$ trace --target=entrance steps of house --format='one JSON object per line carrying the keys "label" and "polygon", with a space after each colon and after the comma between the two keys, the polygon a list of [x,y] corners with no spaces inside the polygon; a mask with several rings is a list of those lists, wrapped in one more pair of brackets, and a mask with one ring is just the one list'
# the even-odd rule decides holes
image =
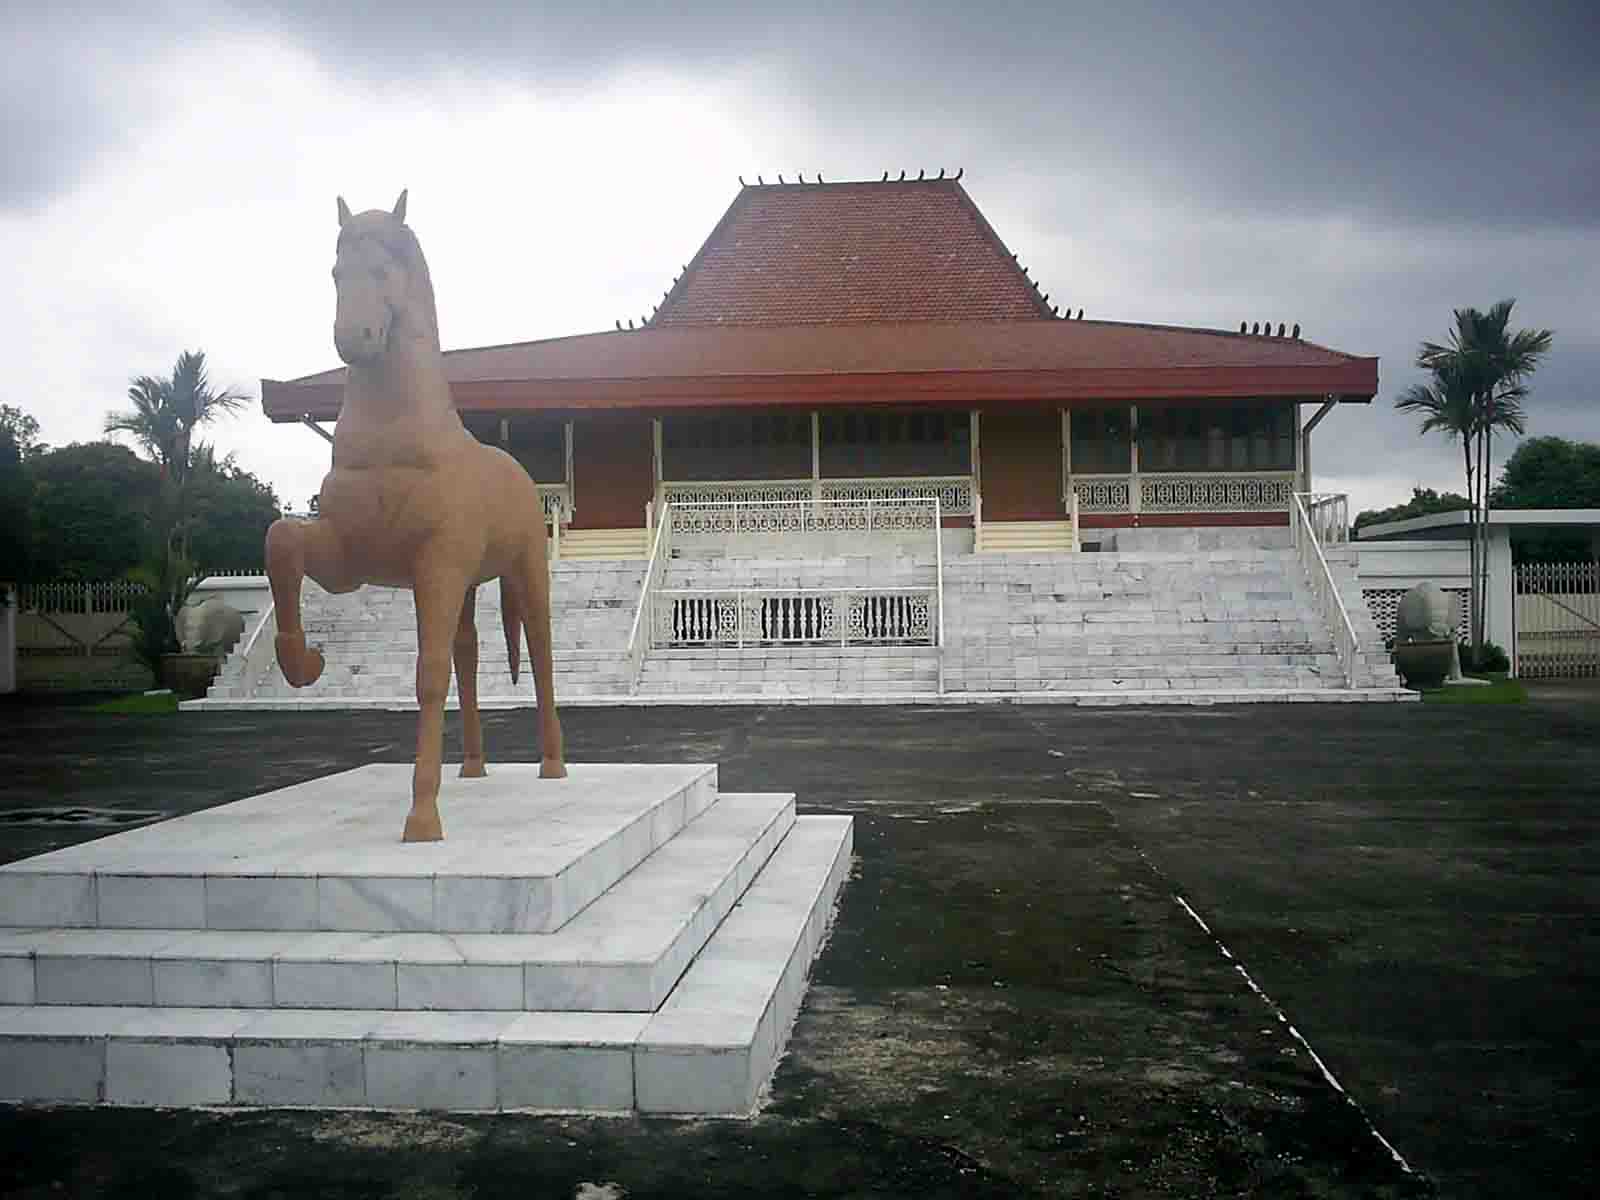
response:
{"label": "entrance steps of house", "polygon": [[[948,559],[945,577],[945,689],[955,693],[1067,692],[1116,693],[1349,690],[1330,634],[1292,550],[1244,547],[1195,553],[1107,553]],[[1356,625],[1363,651],[1355,683],[1360,692],[1401,692],[1376,628],[1358,603],[1366,628]]]}
{"label": "entrance steps of house", "polygon": [[[575,703],[952,702],[1017,699],[1094,703],[1229,702],[1244,699],[1407,699],[1363,601],[1353,562],[1330,549],[1329,563],[1362,647],[1354,689],[1346,682],[1330,632],[1292,549],[1227,544],[1122,552],[947,555],[944,560],[944,646],[885,643],[841,645],[747,639],[746,644],[657,646],[646,651],[637,677],[625,650],[643,578],[643,563],[563,560],[555,564],[553,589],[558,701]],[[306,622],[311,641],[323,643],[328,666],[312,689],[290,690],[272,665],[254,682],[225,671],[199,708],[414,707],[415,633],[409,592],[372,590],[334,598],[307,587]],[[664,588],[699,592],[932,588],[937,578],[933,553],[881,548],[873,552],[802,559],[711,552],[697,547],[669,560]],[[487,709],[532,704],[531,681],[511,685],[501,633],[497,586],[479,589],[480,700]]]}
{"label": "entrance steps of house", "polygon": [[564,529],[560,541],[559,554],[561,560],[645,560],[650,556],[650,531],[644,528],[634,529]]}
{"label": "entrance steps of house", "polygon": [[891,646],[833,647],[773,646],[655,650],[646,657],[638,688],[639,697],[714,699],[762,698],[780,702],[787,699],[827,700],[832,698],[889,695],[905,699],[937,697],[939,658],[936,646]]}
{"label": "entrance steps of house", "polygon": [[1073,521],[1025,521],[1001,522],[984,520],[976,531],[976,553],[1038,554],[1069,553],[1079,549]]}
{"label": "entrance steps of house", "polygon": [[397,838],[410,793],[411,764],[374,764],[0,867],[0,1102],[164,1106],[298,1106],[338,1108],[750,1114],[781,1053],[850,863],[851,818],[796,815],[793,794],[721,794],[715,765],[571,765],[568,780],[538,780],[536,764],[491,764],[487,780],[446,778],[440,798],[446,841],[403,846]]}
{"label": "entrance steps of house", "polygon": [[[311,705],[336,706],[341,702],[414,704],[416,659],[415,609],[412,594],[406,589],[365,588],[343,595],[328,594],[308,580],[302,594],[302,619],[308,642],[323,648],[325,671],[316,684],[296,690],[287,685],[268,651],[258,675],[247,676],[240,648],[224,665],[207,696],[197,707],[231,707],[247,701],[250,707]],[[563,560],[552,565],[552,618],[556,695],[572,698],[626,692],[630,678],[625,649],[644,573],[643,564],[610,560]],[[519,683],[511,682],[498,582],[477,588],[476,621],[479,642],[478,689],[483,702],[532,701],[533,691],[525,640]]]}

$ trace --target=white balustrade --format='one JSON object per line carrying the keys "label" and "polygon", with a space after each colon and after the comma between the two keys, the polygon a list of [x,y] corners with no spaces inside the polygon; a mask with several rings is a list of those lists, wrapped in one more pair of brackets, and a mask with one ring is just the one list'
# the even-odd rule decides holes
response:
{"label": "white balustrade", "polygon": [[1302,493],[1309,521],[1316,532],[1319,543],[1325,546],[1349,542],[1348,497],[1344,494],[1316,494]]}
{"label": "white balustrade", "polygon": [[1295,480],[1294,472],[1187,472],[1146,472],[1139,474],[1074,474],[1070,482],[1072,495],[1076,495],[1080,510],[1085,513],[1169,513],[1284,512],[1289,508]]}
{"label": "white balustrade", "polygon": [[1347,686],[1353,688],[1357,686],[1356,666],[1359,659],[1359,643],[1347,610],[1327,562],[1316,528],[1309,517],[1305,501],[1308,497],[1291,492],[1291,522],[1293,542],[1315,597],[1333,636],[1334,645],[1344,672]]}
{"label": "white balustrade", "polygon": [[536,485],[545,519],[548,523],[553,521],[558,512],[560,515],[560,523],[565,524],[570,523],[573,513],[570,491],[566,484],[541,483]]}
{"label": "white balustrade", "polygon": [[734,500],[715,502],[670,502],[676,532],[683,535],[712,535],[726,537],[745,535],[785,535],[827,533],[898,533],[937,530],[940,504],[935,496],[931,498],[851,501]]}
{"label": "white balustrade", "polygon": [[664,499],[675,504],[700,504],[734,502],[759,503],[833,502],[899,502],[938,499],[946,515],[969,515],[973,512],[974,490],[971,476],[900,477],[824,478],[820,479],[800,478],[734,481],[666,481],[662,485]]}
{"label": "white balustrade", "polygon": [[1076,497],[1080,512],[1097,514],[1130,512],[1133,492],[1133,477],[1129,475],[1096,475],[1074,474],[1071,480],[1071,492]]}
{"label": "white balustrade", "polygon": [[659,589],[651,597],[651,644],[656,647],[729,646],[776,644],[850,645],[937,644],[936,586],[900,588],[818,589],[753,588],[717,589]]}
{"label": "white balustrade", "polygon": [[1140,511],[1184,513],[1221,512],[1283,512],[1289,507],[1295,479],[1294,472],[1252,473],[1177,473],[1144,473],[1140,477]]}

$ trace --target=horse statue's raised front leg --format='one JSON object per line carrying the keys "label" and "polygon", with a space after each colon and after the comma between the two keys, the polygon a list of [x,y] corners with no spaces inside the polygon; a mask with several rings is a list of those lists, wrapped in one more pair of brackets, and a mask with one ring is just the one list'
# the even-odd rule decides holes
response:
{"label": "horse statue's raised front leg", "polygon": [[268,529],[265,551],[267,572],[272,593],[277,631],[275,645],[277,661],[286,681],[296,689],[315,683],[325,668],[321,650],[307,647],[301,616],[301,584],[308,574],[328,591],[338,592],[352,590],[360,581],[349,578],[336,530],[324,519],[281,518]]}

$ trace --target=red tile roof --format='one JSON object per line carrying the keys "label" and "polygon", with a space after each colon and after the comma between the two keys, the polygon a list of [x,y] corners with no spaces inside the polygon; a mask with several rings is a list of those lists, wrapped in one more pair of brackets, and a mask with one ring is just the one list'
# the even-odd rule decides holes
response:
{"label": "red tile roof", "polygon": [[[699,405],[936,402],[966,405],[1256,397],[1371,399],[1377,389],[1377,359],[1349,355],[1305,341],[1200,329],[1097,321],[1038,320],[924,321],[878,323],[659,327],[454,351],[443,358],[457,406],[467,410],[689,407]],[[333,419],[342,398],[344,369],[286,382],[263,380],[263,407],[274,420]]]}
{"label": "red tile roof", "polygon": [[953,180],[744,186],[653,317],[651,327],[695,325],[787,325],[815,323],[1049,318],[1049,307],[960,185]]}

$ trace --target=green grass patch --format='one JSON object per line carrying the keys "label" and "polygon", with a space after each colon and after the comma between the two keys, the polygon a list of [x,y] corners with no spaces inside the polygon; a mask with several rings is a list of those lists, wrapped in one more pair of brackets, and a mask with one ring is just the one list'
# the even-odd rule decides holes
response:
{"label": "green grass patch", "polygon": [[177,695],[169,692],[155,695],[136,694],[121,696],[96,704],[91,708],[91,712],[125,715],[176,714],[180,709]]}
{"label": "green grass patch", "polygon": [[1527,689],[1520,680],[1506,678],[1501,672],[1485,676],[1474,676],[1489,679],[1488,686],[1449,686],[1422,690],[1421,697],[1426,702],[1453,704],[1512,704],[1524,702],[1527,698]]}

